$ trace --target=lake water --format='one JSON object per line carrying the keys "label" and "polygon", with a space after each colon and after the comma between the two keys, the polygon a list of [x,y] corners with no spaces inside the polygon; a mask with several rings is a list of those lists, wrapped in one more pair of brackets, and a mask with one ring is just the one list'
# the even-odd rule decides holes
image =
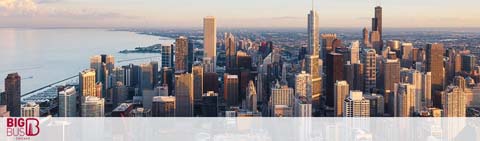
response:
{"label": "lake water", "polygon": [[[14,29],[0,28],[0,89],[4,90],[4,79],[8,73],[18,72],[22,78],[22,94],[26,93],[30,91],[77,74],[83,70],[89,68],[89,58],[94,55],[105,54],[110,54],[114,56],[116,61],[121,61],[121,63],[115,63],[116,66],[132,63],[136,64],[145,63],[153,60],[160,61],[160,54],[121,54],[117,52],[126,49],[132,49],[139,46],[149,46],[155,44],[171,44],[174,40],[167,38],[137,34],[132,32],[120,31],[112,31],[100,29]],[[139,60],[122,62],[121,60],[135,59],[137,58],[149,58]]]}

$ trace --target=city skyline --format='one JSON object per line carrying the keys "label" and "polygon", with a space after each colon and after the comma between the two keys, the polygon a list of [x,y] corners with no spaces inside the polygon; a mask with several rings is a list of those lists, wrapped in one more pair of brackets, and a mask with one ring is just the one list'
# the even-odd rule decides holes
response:
{"label": "city skyline", "polygon": [[[61,27],[96,27],[113,28],[117,27],[134,28],[158,28],[173,27],[177,28],[202,27],[202,18],[209,15],[214,16],[218,19],[218,27],[227,28],[266,28],[295,28],[304,27],[307,20],[304,15],[311,7],[311,1],[305,0],[292,3],[285,0],[271,0],[255,1],[251,0],[241,1],[229,1],[207,0],[200,1],[186,0],[170,0],[154,1],[146,0],[141,2],[130,0],[111,1],[75,0],[1,0],[0,5],[0,15],[4,20],[0,23],[0,27],[50,28]],[[480,11],[475,8],[480,2],[473,0],[463,0],[457,3],[452,3],[447,0],[404,0],[400,1],[382,1],[380,5],[384,8],[384,23],[386,27],[408,28],[417,27],[479,27],[480,21],[475,15],[480,15]],[[315,0],[315,8],[319,13],[320,27],[368,27],[373,13],[370,8],[379,4],[375,1],[359,1],[349,0],[337,1]]]}

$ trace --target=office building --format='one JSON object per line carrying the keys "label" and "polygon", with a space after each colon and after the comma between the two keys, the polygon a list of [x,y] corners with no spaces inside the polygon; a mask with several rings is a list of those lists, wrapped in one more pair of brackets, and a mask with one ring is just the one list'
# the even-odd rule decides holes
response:
{"label": "office building", "polygon": [[104,117],[104,108],[105,100],[102,98],[97,97],[93,96],[86,96],[81,98],[81,117]]}
{"label": "office building", "polygon": [[232,71],[230,70],[236,68],[236,54],[237,52],[235,38],[232,33],[226,33],[225,40],[226,58],[226,66],[227,72],[228,72]]}
{"label": "office building", "polygon": [[343,68],[344,62],[343,57],[341,54],[337,53],[331,53],[327,55],[326,66],[326,97],[327,97],[326,101],[326,105],[332,107],[334,106],[334,86],[337,80],[338,81],[344,80],[343,75],[344,75]]}
{"label": "office building", "polygon": [[152,116],[155,117],[175,117],[176,105],[176,100],[174,96],[154,96],[152,102]]}
{"label": "office building", "polygon": [[461,60],[462,64],[461,62],[462,69],[461,70],[467,73],[471,73],[473,72],[476,65],[476,60],[477,62],[476,56],[472,54],[468,54],[470,55],[463,55]]}
{"label": "office building", "polygon": [[223,95],[227,106],[238,106],[239,104],[239,80],[237,75],[224,74],[224,91]]}
{"label": "office building", "polygon": [[218,93],[214,93],[213,91],[209,91],[209,92],[203,94],[202,97],[201,114],[204,117],[216,117],[218,116],[219,108],[218,109],[219,105]]}
{"label": "office building", "polygon": [[351,42],[351,45],[349,49],[350,51],[350,57],[349,61],[352,63],[356,63],[360,62],[360,44],[358,40],[356,41]]}
{"label": "office building", "polygon": [[386,91],[393,91],[395,83],[399,83],[400,81],[400,68],[401,68],[399,59],[385,59],[383,63],[384,67],[383,68],[383,90]]}
{"label": "office building", "polygon": [[247,94],[246,97],[246,103],[247,109],[253,112],[257,112],[257,95],[255,85],[253,81],[251,80],[250,80],[247,88],[246,89]]}
{"label": "office building", "polygon": [[440,44],[436,43],[434,44],[427,44],[426,49],[426,72],[431,72],[432,76],[431,79],[432,89],[431,93],[432,93],[433,106],[440,108],[442,107],[441,101],[441,97],[440,92],[443,91],[444,85],[445,72],[444,69],[444,49],[443,44]]}
{"label": "office building", "polygon": [[271,89],[271,93],[270,100],[269,104],[272,112],[271,115],[275,115],[274,111],[275,113],[276,107],[274,106],[283,105],[292,108],[293,108],[294,104],[294,91],[293,89],[288,87],[289,86],[281,86],[277,81],[277,84],[273,87]]}
{"label": "office building", "polygon": [[300,72],[302,73],[296,75],[295,88],[295,96],[298,97],[306,97],[307,101],[311,103],[312,101],[312,80],[311,75],[307,73],[304,71]]}
{"label": "office building", "polygon": [[39,105],[34,102],[28,102],[28,103],[21,105],[21,117],[40,117],[40,105]]}
{"label": "office building", "polygon": [[175,115],[178,117],[191,117],[193,116],[194,106],[194,94],[193,89],[194,91],[193,80],[193,75],[188,73],[184,73],[186,74],[176,74],[175,77],[175,90],[176,108]]}
{"label": "office building", "polygon": [[367,94],[363,96],[368,100],[369,100],[370,104],[370,116],[373,117],[380,117],[384,116],[385,106],[385,100],[383,96],[378,94],[373,93],[371,94]]}
{"label": "office building", "polygon": [[174,52],[173,45],[162,45],[161,48],[161,64],[162,68],[166,67],[171,68],[173,68],[174,64]]}
{"label": "office building", "polygon": [[7,107],[7,110],[10,111],[10,116],[15,117],[20,117],[21,115],[21,78],[18,73],[10,73],[12,74],[8,74],[4,82],[5,87],[5,91],[3,95],[5,97],[2,99],[7,101],[5,102],[2,103],[6,103]]}
{"label": "office building", "polygon": [[[215,17],[211,16],[208,16],[203,19],[203,24],[204,42],[204,57],[207,57],[211,59],[213,70],[214,72],[216,69],[216,49],[217,41],[216,36],[217,38],[216,31],[216,21]],[[211,71],[205,71],[208,72],[213,72]]]}
{"label": "office building", "polygon": [[394,103],[391,104],[396,104],[396,106],[392,106],[391,108],[396,108],[396,111],[394,115],[396,117],[409,117],[413,116],[416,111],[415,112],[416,99],[415,94],[416,96],[415,90],[415,86],[411,84],[405,83],[396,83],[395,86],[394,94],[397,98],[391,100],[398,100]]}
{"label": "office building", "polygon": [[343,104],[344,117],[369,117],[370,115],[370,101],[366,99],[363,97],[363,93],[360,91],[350,91],[350,92],[349,96],[345,99]]}
{"label": "office building", "polygon": [[464,90],[457,86],[449,86],[446,90],[442,92],[443,98],[443,103],[444,117],[465,117],[466,115],[466,96]]}
{"label": "office building", "polygon": [[344,101],[348,96],[350,92],[349,85],[347,82],[348,81],[336,81],[334,91],[334,113],[336,117],[342,117],[344,113],[344,109],[343,107]]}
{"label": "office building", "polygon": [[311,117],[312,115],[312,104],[304,97],[295,97],[294,110],[294,117]]}
{"label": "office building", "polygon": [[376,51],[372,49],[365,49],[362,53],[362,63],[364,66],[364,92],[370,92],[374,89],[376,88],[376,84],[377,68],[376,59],[377,61],[376,52]]}
{"label": "office building", "polygon": [[362,40],[363,38],[363,42],[362,42],[364,47],[368,47],[370,43],[369,32],[367,28],[368,27],[364,27],[362,31],[363,32],[362,36],[363,34],[362,38],[363,36]]}
{"label": "office building", "polygon": [[188,63],[189,65],[188,59],[189,51],[188,44],[188,40],[186,37],[182,36],[181,36],[177,38],[175,42],[176,47],[175,48],[175,71],[179,71],[183,70],[184,71],[188,71]]}
{"label": "office building", "polygon": [[78,97],[76,90],[74,86],[70,86],[65,88],[57,94],[59,94],[58,100],[59,102],[59,109],[58,114],[59,112],[59,117],[77,117],[77,95]]}
{"label": "office building", "polygon": [[192,71],[194,82],[194,99],[196,103],[199,102],[201,102],[202,96],[203,95],[204,79],[203,67],[201,65],[197,64],[192,67]]}
{"label": "office building", "polygon": [[96,84],[95,77],[96,79],[96,74],[95,70],[91,69],[87,69],[79,73],[79,82],[80,92],[80,96],[96,96]]}

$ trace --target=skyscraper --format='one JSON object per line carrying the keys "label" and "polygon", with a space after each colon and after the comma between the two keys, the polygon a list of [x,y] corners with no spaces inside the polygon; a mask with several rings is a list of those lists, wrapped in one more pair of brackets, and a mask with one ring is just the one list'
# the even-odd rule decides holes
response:
{"label": "skyscraper", "polygon": [[[373,19],[372,17],[372,29],[371,42],[374,48],[378,50],[376,51],[379,52],[383,46],[383,35],[382,18],[382,8],[381,6],[377,6],[376,8],[375,6],[375,14]],[[378,37],[375,37],[376,36]]]}
{"label": "skyscraper", "polygon": [[336,38],[337,40],[337,35],[335,34],[321,34],[322,44],[321,49],[322,54],[321,58],[324,59],[325,59],[325,56],[326,58],[328,54],[335,51],[333,47],[333,43]]}
{"label": "skyscraper", "polygon": [[5,79],[5,91],[4,96],[7,97],[3,99],[7,101],[3,103],[6,103],[7,105],[7,110],[10,111],[10,116],[15,117],[20,117],[21,115],[21,102],[20,104],[21,98],[21,77],[17,74],[19,73],[11,73],[10,75],[9,73]]}
{"label": "skyscraper", "polygon": [[65,89],[61,91],[60,90],[58,99],[59,101],[59,117],[76,117],[77,115],[77,93],[74,86],[72,86],[64,88]]}
{"label": "skyscraper", "polygon": [[162,68],[164,67],[173,68],[174,54],[173,49],[173,45],[162,45],[161,48],[161,64]]}
{"label": "skyscraper", "polygon": [[337,81],[344,80],[343,76],[344,72],[343,71],[343,67],[344,63],[342,54],[337,53],[331,53],[327,55],[326,66],[326,70],[327,68],[326,75],[326,94],[327,100],[326,102],[327,106],[333,107],[334,105],[334,86],[336,82]]}
{"label": "skyscraper", "polygon": [[236,68],[236,51],[237,53],[235,38],[232,33],[227,33],[225,37],[225,41],[226,57],[226,66],[227,72],[230,72],[232,69]]}
{"label": "skyscraper", "polygon": [[465,93],[462,89],[457,86],[449,86],[446,90],[442,92],[443,98],[443,102],[444,117],[465,117],[466,115],[466,98]]}
{"label": "skyscraper", "polygon": [[218,93],[214,93],[213,91],[209,91],[209,92],[203,94],[202,97],[202,105],[201,109],[202,113],[201,115],[204,117],[216,117],[218,116],[219,106]]}
{"label": "skyscraper", "polygon": [[193,86],[194,92],[194,97],[195,103],[201,103],[201,101],[203,93],[203,88],[204,80],[203,67],[199,64],[193,66],[192,71],[194,82]]}
{"label": "skyscraper", "polygon": [[92,96],[84,96],[86,97],[82,97],[81,104],[81,117],[104,117],[104,107],[105,102],[103,98],[96,97]]}
{"label": "skyscraper", "polygon": [[193,82],[193,75],[191,74],[186,73],[184,74],[176,74],[175,77],[175,90],[176,108],[175,115],[179,117],[192,117],[194,113],[193,114],[194,108],[194,96],[193,87],[194,89]]}
{"label": "skyscraper", "polygon": [[140,65],[140,78],[141,78],[140,82],[140,86],[141,90],[145,90],[146,89],[150,90],[153,89],[154,85],[153,84],[153,69],[151,64],[147,63]]}
{"label": "skyscraper", "polygon": [[188,44],[188,40],[186,37],[182,36],[181,36],[177,38],[175,42],[176,47],[175,48],[175,71],[181,71],[179,70],[188,71],[188,57],[189,53]]}
{"label": "skyscraper", "polygon": [[387,91],[393,91],[395,83],[399,83],[400,81],[400,63],[399,59],[385,59],[383,65],[384,65],[383,70],[384,71],[383,76],[383,80],[384,90]]}
{"label": "skyscraper", "polygon": [[275,115],[275,106],[278,106],[283,105],[287,107],[289,107],[293,109],[294,100],[294,91],[293,89],[288,87],[289,86],[281,86],[277,81],[277,84],[273,87],[271,89],[270,103],[269,101],[270,107],[271,115]]}
{"label": "skyscraper", "polygon": [[[308,102],[311,102],[314,109],[318,109],[320,105],[320,99],[322,88],[322,80],[321,75],[322,73],[320,67],[320,61],[319,52],[329,52],[324,50],[320,51],[319,24],[319,17],[318,12],[314,9],[312,4],[312,8],[308,16],[307,31],[308,29],[308,43],[306,61],[305,59],[306,65],[306,72],[311,75],[306,84],[309,85],[311,95],[307,94],[306,96]],[[310,85],[308,81],[311,81]]]}
{"label": "skyscraper", "polygon": [[360,51],[360,44],[358,40],[356,41],[351,42],[351,47],[349,48],[350,50],[350,59],[349,59],[352,64],[357,63],[360,61],[359,53]]}
{"label": "skyscraper", "polygon": [[80,96],[96,96],[96,84],[95,77],[96,79],[96,74],[95,70],[91,69],[87,69],[79,73],[79,82],[80,92]]}
{"label": "skyscraper", "polygon": [[366,99],[361,91],[350,91],[350,92],[349,96],[345,99],[343,104],[344,117],[369,117],[370,115],[370,101]]}
{"label": "skyscraper", "polygon": [[238,106],[239,104],[239,79],[237,75],[231,75],[227,73],[225,74],[224,75],[224,91],[223,95],[227,106]]}
{"label": "skyscraper", "polygon": [[370,92],[374,89],[376,88],[376,83],[377,69],[376,62],[377,58],[376,57],[376,51],[373,49],[365,49],[362,53],[362,64],[364,64],[364,92]]}
{"label": "skyscraper", "polygon": [[368,47],[370,43],[369,40],[370,39],[369,36],[369,32],[367,28],[368,27],[364,27],[362,31],[363,33],[363,42],[362,43],[364,47]]}
{"label": "skyscraper", "polygon": [[344,113],[344,111],[343,104],[345,99],[346,99],[350,92],[349,85],[347,82],[348,81],[336,81],[335,85],[334,94],[334,113],[336,117],[342,117]]}
{"label": "skyscraper", "polygon": [[476,63],[477,59],[475,55],[471,54],[467,55],[463,55],[461,61],[462,66],[461,64],[462,71],[463,71],[467,73],[472,73],[476,65]]}
{"label": "skyscraper", "polygon": [[40,105],[39,105],[34,102],[28,102],[28,103],[21,105],[21,117],[40,117]]}
{"label": "skyscraper", "polygon": [[176,103],[175,97],[171,96],[155,96],[157,97],[153,97],[152,104],[152,116],[155,117],[174,117],[176,108],[175,109]]}
{"label": "skyscraper", "polygon": [[300,72],[302,73],[296,75],[295,88],[295,96],[298,97],[305,97],[307,101],[311,103],[312,97],[312,80],[311,75],[307,73],[304,71]]}
{"label": "skyscraper", "polygon": [[257,112],[257,97],[255,85],[253,81],[251,80],[250,80],[246,91],[247,93],[246,97],[246,101],[247,109],[253,112]]}
{"label": "skyscraper", "polygon": [[444,86],[444,78],[445,78],[443,57],[444,53],[444,49],[443,44],[435,43],[433,44],[427,44],[426,49],[426,70],[427,72],[431,72],[432,76],[431,79],[432,89],[431,94],[432,92],[433,105],[438,108],[441,108],[441,96],[439,92],[443,90]]}
{"label": "skyscraper", "polygon": [[396,111],[394,115],[396,117],[412,117],[415,111],[415,99],[416,101],[415,94],[415,89],[414,85],[406,83],[396,83],[395,86],[394,95],[397,96],[396,102],[392,103],[393,104],[398,104],[395,106],[391,106],[391,108],[396,108]]}
{"label": "skyscraper", "polygon": [[215,17],[211,16],[208,16],[204,18],[203,23],[204,43],[204,57],[207,57],[211,59],[213,66],[213,70],[215,70],[216,66],[216,44],[217,40],[216,29],[216,21]]}

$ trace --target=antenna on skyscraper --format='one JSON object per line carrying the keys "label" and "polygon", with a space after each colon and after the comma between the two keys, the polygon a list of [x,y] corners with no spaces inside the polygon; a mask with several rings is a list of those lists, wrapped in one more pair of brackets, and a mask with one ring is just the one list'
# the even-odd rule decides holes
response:
{"label": "antenna on skyscraper", "polygon": [[311,10],[314,10],[314,0],[312,0],[312,6],[311,4],[312,8]]}

